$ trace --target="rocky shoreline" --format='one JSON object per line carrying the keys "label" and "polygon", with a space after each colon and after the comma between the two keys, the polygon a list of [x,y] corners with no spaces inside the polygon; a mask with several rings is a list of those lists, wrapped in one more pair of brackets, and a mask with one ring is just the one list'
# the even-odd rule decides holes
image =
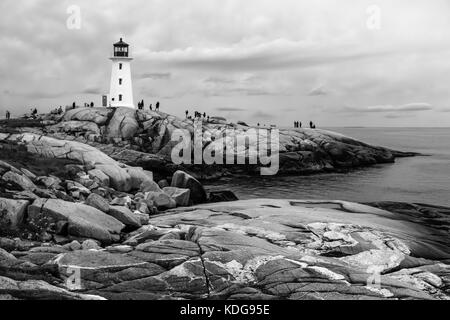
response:
{"label": "rocky shoreline", "polygon": [[[389,203],[360,204],[341,201],[275,200],[262,199],[239,201],[231,191],[208,193],[196,178],[238,174],[239,169],[220,170],[214,167],[200,175],[196,169],[172,165],[166,157],[172,145],[167,138],[175,128],[191,128],[189,123],[169,115],[120,109],[81,108],[69,111],[62,115],[41,115],[37,122],[18,121],[0,125],[0,299],[68,299],[83,300],[106,299],[431,299],[448,299],[450,287],[450,208],[421,204]],[[327,131],[302,129],[281,131],[281,173],[294,172],[298,174],[395,161],[395,157],[414,155],[371,146]],[[230,124],[209,124],[205,130],[232,127],[245,131],[244,127]],[[247,168],[241,173],[252,173],[256,168]]]}
{"label": "rocky shoreline", "polygon": [[[32,120],[19,119],[0,123],[0,132],[13,133],[32,133],[61,140],[76,141],[93,146],[119,162],[132,166],[137,166],[154,172],[160,178],[171,175],[178,170],[186,171],[198,179],[214,179],[231,175],[260,175],[260,166],[248,164],[248,156],[253,145],[246,145],[245,156],[247,165],[173,165],[170,152],[177,143],[170,140],[174,131],[179,129],[188,131],[193,138],[194,128],[192,120],[179,118],[162,112],[135,110],[124,108],[76,108],[61,114],[43,114]],[[298,128],[296,129],[279,129],[279,174],[306,174],[336,171],[382,163],[393,163],[397,157],[408,157],[418,155],[415,153],[398,151],[367,144],[331,131],[316,129]],[[225,122],[204,122],[202,130],[203,137],[202,150],[215,144],[223,144],[236,156],[240,151],[230,145],[225,137],[217,140],[213,140],[214,132],[224,132],[231,129],[237,136],[246,134],[251,127],[245,125]],[[265,131],[270,131],[266,128],[256,128]]]}

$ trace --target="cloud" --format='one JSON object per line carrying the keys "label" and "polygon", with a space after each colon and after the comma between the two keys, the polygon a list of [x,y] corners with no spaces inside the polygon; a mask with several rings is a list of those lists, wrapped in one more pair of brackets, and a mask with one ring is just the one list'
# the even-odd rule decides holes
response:
{"label": "cloud", "polygon": [[240,112],[245,111],[245,109],[233,107],[220,107],[216,108],[217,111],[232,112]]}
{"label": "cloud", "polygon": [[81,93],[85,94],[89,94],[96,95],[104,94],[103,90],[99,87],[90,87],[92,88],[87,88],[82,91]]}
{"label": "cloud", "polygon": [[[101,101],[101,93],[108,93],[111,68],[110,56],[113,43],[121,37],[130,44],[133,57],[132,68],[134,98],[149,101],[161,100],[173,114],[183,115],[187,105],[213,109],[217,106],[245,106],[249,117],[257,110],[266,115],[272,113],[279,125],[290,125],[289,113],[282,106],[290,107],[303,118],[313,118],[320,124],[348,125],[352,115],[360,125],[382,125],[389,114],[412,114],[410,125],[450,125],[450,117],[442,117],[447,110],[418,114],[423,110],[430,110],[428,105],[399,105],[399,101],[421,101],[426,99],[435,106],[448,106],[448,84],[450,80],[450,42],[441,41],[450,37],[449,0],[420,1],[416,0],[377,0],[382,10],[382,28],[375,32],[367,29],[365,24],[367,1],[351,0],[339,3],[333,0],[321,0],[311,3],[295,0],[227,0],[225,4],[218,0],[167,0],[163,1],[77,0],[73,2],[81,7],[82,25],[80,30],[68,30],[66,26],[68,1],[40,0],[38,5],[31,1],[1,0],[0,12],[7,12],[0,20],[0,77],[2,89],[11,92],[0,92],[0,106],[27,111],[30,104],[44,111],[74,101],[94,101],[97,106]],[[372,106],[365,108],[338,108],[347,104],[351,106]],[[391,124],[404,125],[399,118]],[[313,106],[318,100],[323,109]]]}
{"label": "cloud", "polygon": [[398,106],[388,105],[383,105],[371,106],[363,108],[345,107],[342,109],[345,111],[359,113],[375,113],[398,112],[407,112],[426,111],[433,110],[433,108],[430,104],[426,103],[411,103],[403,105]]}
{"label": "cloud", "polygon": [[144,73],[136,76],[139,79],[144,79],[161,80],[166,80],[171,78],[171,73]]}
{"label": "cloud", "polygon": [[254,113],[253,113],[252,117],[259,119],[265,119],[263,120],[273,119],[273,115],[262,111],[258,111]]}
{"label": "cloud", "polygon": [[204,80],[205,83],[222,84],[232,84],[236,83],[236,80],[228,78],[218,77],[210,77]]}
{"label": "cloud", "polygon": [[320,96],[327,95],[328,92],[326,91],[324,86],[322,85],[312,89],[308,94],[310,96]]}

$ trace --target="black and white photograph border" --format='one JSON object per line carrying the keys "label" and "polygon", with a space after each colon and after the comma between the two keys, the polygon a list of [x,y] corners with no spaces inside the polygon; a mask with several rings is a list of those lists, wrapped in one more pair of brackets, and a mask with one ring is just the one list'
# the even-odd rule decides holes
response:
{"label": "black and white photograph border", "polygon": [[[342,1],[252,0],[155,0],[109,1],[2,0],[0,4],[0,80],[0,300],[159,300],[183,302],[173,311],[180,316],[271,315],[270,301],[343,300],[450,300],[450,116],[448,84],[450,80],[450,3],[445,0],[346,0]],[[213,300],[231,302],[217,306],[200,304]],[[250,302],[242,307],[231,301]]]}

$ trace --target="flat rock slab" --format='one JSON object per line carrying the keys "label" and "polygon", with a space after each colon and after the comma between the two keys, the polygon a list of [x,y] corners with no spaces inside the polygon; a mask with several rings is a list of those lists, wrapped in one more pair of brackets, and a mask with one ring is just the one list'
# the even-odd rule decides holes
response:
{"label": "flat rock slab", "polygon": [[29,221],[34,224],[48,229],[52,223],[67,223],[67,232],[71,235],[78,237],[91,238],[98,240],[104,243],[110,243],[118,240],[120,232],[125,226],[121,222],[97,209],[93,207],[78,203],[73,203],[55,199],[38,199],[28,208]]}
{"label": "flat rock slab", "polygon": [[[58,255],[50,262],[59,269],[62,284],[70,291],[86,293],[110,299],[355,299],[450,299],[450,276],[448,236],[434,225],[411,215],[344,201],[320,201],[257,199],[203,205],[187,208],[174,209],[150,218],[150,224],[132,233],[125,249],[116,251],[96,250],[66,252],[52,251],[38,247],[30,253],[19,253],[23,257],[41,254],[44,260],[49,252]],[[68,281],[78,271],[79,287],[67,286]],[[18,263],[8,252],[3,252],[4,260],[11,264]],[[176,238],[167,237],[176,234]]]}

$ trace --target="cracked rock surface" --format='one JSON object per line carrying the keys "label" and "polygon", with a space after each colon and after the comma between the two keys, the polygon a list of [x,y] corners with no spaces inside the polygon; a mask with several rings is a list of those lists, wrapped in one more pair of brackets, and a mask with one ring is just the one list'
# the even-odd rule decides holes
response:
{"label": "cracked rock surface", "polygon": [[[0,265],[10,265],[17,272],[8,275],[22,274],[22,278],[46,280],[61,287],[62,297],[69,297],[67,291],[75,298],[101,297],[108,299],[448,299],[450,291],[450,254],[448,233],[418,220],[411,207],[406,215],[407,204],[397,204],[396,210],[387,211],[380,208],[395,205],[379,203],[372,206],[340,201],[259,200],[252,200],[200,205],[195,207],[174,209],[150,218],[149,224],[129,234],[123,243],[92,250],[75,250],[35,244],[31,248],[11,243],[0,252]],[[28,295],[17,295],[16,285],[0,285],[0,291],[18,298],[37,298],[32,292]],[[78,270],[81,280],[78,287],[67,285],[73,270]],[[434,215],[448,220],[449,208],[434,208]],[[415,205],[415,210],[433,210]]]}

